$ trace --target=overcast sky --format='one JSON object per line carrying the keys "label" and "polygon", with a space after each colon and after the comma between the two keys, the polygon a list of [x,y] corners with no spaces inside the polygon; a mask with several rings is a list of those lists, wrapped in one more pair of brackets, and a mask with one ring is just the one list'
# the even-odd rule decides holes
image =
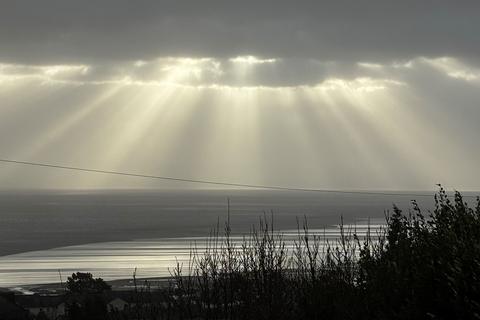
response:
{"label": "overcast sky", "polygon": [[[62,0],[52,1],[2,0],[0,4],[0,158],[187,178],[251,184],[266,184],[312,188],[355,189],[431,189],[438,183],[464,190],[480,190],[480,90],[480,2],[476,1],[186,1],[101,0],[97,1]],[[194,187],[190,185],[23,167],[0,163],[0,188],[89,188]]]}

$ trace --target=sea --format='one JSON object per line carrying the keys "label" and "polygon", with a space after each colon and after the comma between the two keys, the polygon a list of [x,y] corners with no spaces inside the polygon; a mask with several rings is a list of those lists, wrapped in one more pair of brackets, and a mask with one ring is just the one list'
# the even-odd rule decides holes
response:
{"label": "sea", "polygon": [[434,206],[434,191],[412,192],[346,193],[255,190],[96,190],[0,191],[0,287],[14,288],[36,284],[57,283],[63,281],[75,271],[89,272],[106,280],[130,279],[135,271],[137,278],[168,277],[177,264],[187,265],[192,249],[201,251],[211,234],[218,229],[221,236],[228,220],[235,241],[240,242],[253,228],[257,228],[261,220],[266,221],[292,245],[300,227],[307,221],[309,230],[322,234],[327,238],[334,239],[339,236],[341,223],[358,233],[381,229],[385,223],[385,218],[395,205],[406,212],[411,208],[411,201],[415,199],[423,210],[432,210]]}

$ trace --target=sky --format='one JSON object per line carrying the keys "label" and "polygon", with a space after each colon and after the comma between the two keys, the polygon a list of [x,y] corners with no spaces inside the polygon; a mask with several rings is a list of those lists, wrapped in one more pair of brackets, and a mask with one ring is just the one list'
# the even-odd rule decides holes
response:
{"label": "sky", "polygon": [[[40,1],[0,0],[0,158],[115,171],[234,183],[345,190],[431,190],[438,183],[461,190],[480,190],[480,104],[480,1],[376,1],[251,1],[44,0]],[[200,185],[30,167],[0,163],[0,188],[192,188]]]}

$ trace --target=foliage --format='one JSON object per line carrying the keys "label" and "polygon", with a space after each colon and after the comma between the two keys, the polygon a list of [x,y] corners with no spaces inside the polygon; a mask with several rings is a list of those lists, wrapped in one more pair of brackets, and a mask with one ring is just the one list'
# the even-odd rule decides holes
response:
{"label": "foliage", "polygon": [[367,246],[362,249],[359,263],[360,271],[360,288],[364,294],[364,303],[369,311],[370,318],[406,319],[418,319],[428,317],[438,319],[480,319],[480,201],[477,197],[476,208],[469,208],[458,191],[455,194],[452,202],[442,187],[435,197],[435,210],[426,216],[414,201],[413,208],[406,216],[395,206],[393,215],[388,219],[388,231],[383,245],[372,250]]}
{"label": "foliage", "polygon": [[73,273],[71,277],[68,277],[66,284],[66,288],[68,292],[72,293],[83,294],[95,294],[110,290],[112,288],[101,278],[93,278],[92,274],[88,273],[76,272],[78,273]]}
{"label": "foliage", "polygon": [[386,217],[386,227],[382,232],[361,237],[340,224],[340,238],[333,243],[310,231],[306,219],[298,230],[298,236],[293,247],[289,247],[281,234],[274,231],[273,224],[265,218],[261,220],[258,229],[253,229],[240,245],[232,239],[228,222],[221,238],[218,226],[212,233],[204,252],[194,249],[188,266],[177,265],[173,273],[170,288],[154,298],[149,289],[137,297],[134,312],[115,315],[115,319],[327,319],[480,319],[480,198],[474,208],[470,208],[459,193],[455,192],[452,200],[440,186],[433,212],[423,212],[414,200],[411,210],[406,214],[396,207]]}
{"label": "foliage", "polygon": [[107,306],[104,298],[103,293],[110,290],[110,286],[101,278],[93,278],[92,274],[77,272],[68,278],[66,285],[67,293],[66,309],[68,318],[73,320],[88,319],[105,319],[107,316]]}
{"label": "foliage", "polygon": [[342,223],[340,239],[335,243],[329,243],[317,235],[310,233],[306,220],[299,230],[299,235],[294,247],[289,253],[282,238],[264,219],[238,249],[231,241],[229,225],[225,229],[225,240],[219,242],[218,232],[214,233],[206,252],[202,254],[195,253],[188,275],[184,276],[180,267],[175,270],[175,296],[180,298],[171,301],[170,307],[184,318],[221,319],[479,319],[480,313],[480,200],[476,199],[476,208],[470,208],[460,193],[455,191],[452,201],[441,186],[435,198],[435,208],[433,212],[423,212],[415,201],[407,215],[395,206],[392,214],[386,216],[386,228],[383,233],[376,235],[369,234],[362,239],[350,230],[345,230]]}

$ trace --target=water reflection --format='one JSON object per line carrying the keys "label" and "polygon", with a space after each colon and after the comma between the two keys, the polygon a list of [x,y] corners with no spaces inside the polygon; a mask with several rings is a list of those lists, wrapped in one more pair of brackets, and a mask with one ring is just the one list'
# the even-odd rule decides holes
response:
{"label": "water reflection", "polygon": [[[137,277],[147,278],[156,277],[165,277],[170,275],[170,270],[178,263],[186,263],[189,259],[192,248],[196,248],[199,252],[203,252],[209,237],[183,237],[179,238],[141,239],[130,241],[105,242],[63,247],[54,249],[29,252],[0,257],[0,287],[11,287],[21,285],[49,283],[60,283],[59,269],[64,279],[72,273],[77,271],[90,272],[99,277],[109,280],[130,278],[137,267]],[[367,223],[361,220],[355,224],[345,226],[345,232],[350,233],[356,232],[360,237],[365,236],[369,227],[374,237],[383,226],[380,220]],[[332,243],[340,236],[340,226],[331,226],[330,228],[310,230],[309,232],[320,236],[323,240]],[[295,241],[299,235],[297,230],[283,230],[279,232],[283,237],[290,252],[293,248]],[[235,235],[231,238],[238,247],[244,238],[242,235]]]}

